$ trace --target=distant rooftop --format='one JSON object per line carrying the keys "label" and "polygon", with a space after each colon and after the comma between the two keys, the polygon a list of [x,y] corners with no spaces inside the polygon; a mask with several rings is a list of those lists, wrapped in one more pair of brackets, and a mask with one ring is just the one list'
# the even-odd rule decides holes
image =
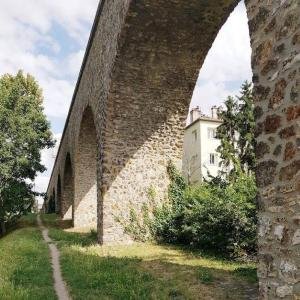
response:
{"label": "distant rooftop", "polygon": [[189,123],[186,128],[190,127],[194,123],[202,120],[203,121],[209,121],[213,122],[222,123],[222,121],[219,117],[219,113],[223,110],[222,106],[216,107],[218,106],[212,106],[211,109],[211,116],[206,115],[200,111],[202,110],[200,109],[198,105],[197,107],[192,109],[190,112],[190,116]]}

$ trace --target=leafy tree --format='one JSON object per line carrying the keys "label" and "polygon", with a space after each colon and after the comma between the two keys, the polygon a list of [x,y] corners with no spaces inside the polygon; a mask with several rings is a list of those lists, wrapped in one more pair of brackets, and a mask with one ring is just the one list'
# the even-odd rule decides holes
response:
{"label": "leafy tree", "polygon": [[172,165],[169,169],[170,182],[169,191],[169,202],[163,204],[154,209],[152,223],[150,224],[153,237],[158,241],[188,245],[201,249],[206,249],[221,253],[225,255],[236,257],[252,254],[256,252],[256,232],[257,228],[256,205],[256,187],[254,177],[242,174],[233,182],[220,185],[209,183],[203,183],[199,185],[188,186]]}
{"label": "leafy tree", "polygon": [[222,170],[221,176],[225,174],[230,170],[229,175],[229,180],[235,180],[242,173],[250,174],[253,170],[255,163],[254,145],[255,141],[254,136],[254,129],[255,123],[254,118],[252,90],[252,84],[245,81],[241,88],[240,96],[234,97],[229,96],[225,102],[225,109],[219,113],[219,117],[224,121],[218,128],[216,137],[220,140],[220,145],[217,150],[220,154]]}
{"label": "leafy tree", "polygon": [[36,177],[37,173],[45,171],[45,167],[41,163],[41,156],[40,151],[44,148],[51,148],[54,144],[50,129],[50,125],[44,113],[42,103],[43,101],[42,92],[36,80],[30,75],[24,75],[20,70],[16,76],[7,74],[0,77],[0,214],[1,232],[5,234],[5,224],[13,221],[31,208],[33,202],[34,196],[30,182]]}

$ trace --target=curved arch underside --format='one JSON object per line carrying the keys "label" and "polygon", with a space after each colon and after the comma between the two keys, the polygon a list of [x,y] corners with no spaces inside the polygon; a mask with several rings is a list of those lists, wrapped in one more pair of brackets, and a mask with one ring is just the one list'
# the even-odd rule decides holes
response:
{"label": "curved arch underside", "polygon": [[89,106],[84,112],[81,122],[80,130],[75,155],[75,190],[73,214],[73,222],[75,227],[92,227],[96,228],[97,224],[97,140],[96,131],[94,123],[94,119],[92,111]]}
{"label": "curved arch underside", "polygon": [[[166,198],[167,188],[169,180],[166,172],[168,161],[171,160],[179,166],[182,158],[182,148],[185,123],[191,98],[200,69],[209,50],[219,30],[239,1],[201,1],[197,0],[185,1],[167,1],[163,0],[157,1],[145,0],[141,1],[131,1],[125,19],[125,24],[118,40],[117,54],[111,76],[110,88],[106,105],[105,134],[103,141],[105,151],[103,155],[104,159],[103,166],[102,197],[99,215],[104,215],[99,226],[103,229],[102,242],[117,242],[130,239],[124,233],[121,225],[115,221],[116,217],[127,218],[129,213],[129,208],[133,207],[139,211],[143,205],[149,201],[147,192],[151,186],[156,188],[157,202],[162,201]],[[107,0],[103,13],[110,7]],[[121,10],[125,7],[121,5],[114,10]]]}

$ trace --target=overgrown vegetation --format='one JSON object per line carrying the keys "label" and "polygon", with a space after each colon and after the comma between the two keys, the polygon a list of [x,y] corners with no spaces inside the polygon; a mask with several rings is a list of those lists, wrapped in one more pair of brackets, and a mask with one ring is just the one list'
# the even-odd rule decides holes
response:
{"label": "overgrown vegetation", "polygon": [[256,187],[253,177],[244,175],[238,178],[235,182],[224,185],[217,185],[209,183],[205,183],[198,186],[187,186],[182,177],[172,164],[169,165],[169,171],[171,182],[169,190],[169,195],[170,203],[165,204],[155,209],[153,221],[151,227],[154,237],[159,241],[189,245],[202,249],[206,249],[236,257],[255,253],[256,247],[256,206],[255,202],[256,194]]}
{"label": "overgrown vegetation", "polygon": [[156,191],[154,187],[150,186],[146,191],[148,199],[148,203],[143,204],[140,211],[136,210],[135,205],[130,204],[129,211],[129,216],[125,217],[121,216],[115,217],[115,220],[120,223],[123,227],[125,232],[130,236],[136,241],[140,242],[144,242],[154,240],[152,229],[153,217],[153,213],[156,209],[157,205],[156,204]]}
{"label": "overgrown vegetation", "polygon": [[256,254],[256,228],[257,224],[256,207],[256,187],[254,177],[250,175],[242,174],[232,182],[227,182],[223,180],[219,185],[214,182],[208,182],[194,186],[189,186],[173,164],[169,162],[168,171],[170,179],[169,194],[169,201],[158,206],[144,205],[140,214],[131,207],[129,220],[123,220],[125,231],[129,234],[137,241],[155,240],[164,243],[187,245],[193,248],[204,249],[224,256],[237,257],[248,257]]}
{"label": "overgrown vegetation", "polygon": [[163,203],[159,205],[151,198],[147,204],[144,204],[140,213],[131,206],[129,219],[119,220],[123,225],[126,232],[137,241],[144,242],[154,240],[165,243],[187,245],[193,248],[203,249],[235,258],[248,257],[256,254],[256,230],[257,226],[256,203],[256,195],[257,191],[254,177],[243,173],[231,183],[224,180],[207,182],[198,185],[192,186],[187,185],[186,181],[170,161],[168,168],[170,182],[168,195],[169,201]]}
{"label": "overgrown vegetation", "polygon": [[34,78],[30,75],[24,76],[21,70],[16,76],[8,75],[0,76],[0,226],[0,235],[5,233],[7,224],[13,223],[24,214],[30,210],[33,204],[35,194],[32,189],[34,185],[30,184],[38,172],[42,172],[46,169],[41,163],[41,149],[53,146],[54,142],[51,135],[50,126],[43,111],[42,100],[43,102],[42,92]]}

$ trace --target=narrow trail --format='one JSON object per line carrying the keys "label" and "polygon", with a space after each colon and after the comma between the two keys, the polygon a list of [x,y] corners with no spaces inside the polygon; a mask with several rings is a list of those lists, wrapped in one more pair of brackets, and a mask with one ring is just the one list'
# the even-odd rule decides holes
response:
{"label": "narrow trail", "polygon": [[62,277],[59,259],[60,257],[60,253],[58,249],[51,239],[48,234],[48,230],[43,224],[41,220],[40,215],[38,215],[37,218],[38,225],[42,232],[43,237],[45,241],[48,245],[49,246],[52,263],[53,272],[54,284],[54,288],[59,300],[71,300],[71,298],[68,291],[65,283]]}

